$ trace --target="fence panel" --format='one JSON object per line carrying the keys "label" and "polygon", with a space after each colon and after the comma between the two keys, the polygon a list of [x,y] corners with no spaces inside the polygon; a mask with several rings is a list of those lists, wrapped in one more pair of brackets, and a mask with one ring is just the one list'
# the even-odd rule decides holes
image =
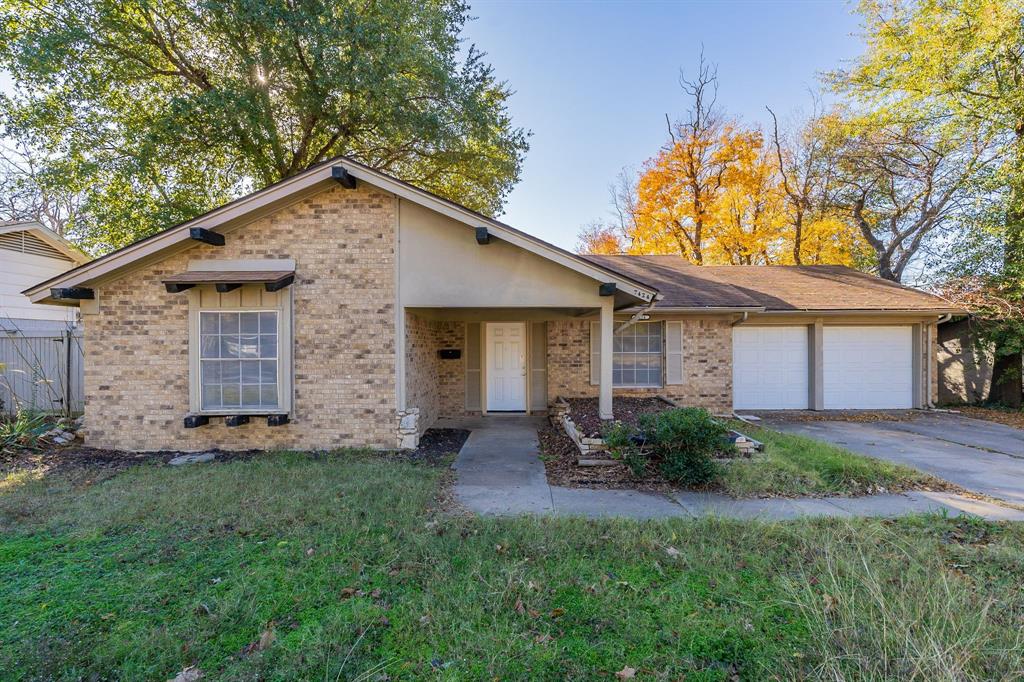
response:
{"label": "fence panel", "polygon": [[60,332],[27,330],[14,332],[0,333],[0,397],[4,413],[13,414],[18,408],[74,415],[84,410],[83,361],[81,329]]}

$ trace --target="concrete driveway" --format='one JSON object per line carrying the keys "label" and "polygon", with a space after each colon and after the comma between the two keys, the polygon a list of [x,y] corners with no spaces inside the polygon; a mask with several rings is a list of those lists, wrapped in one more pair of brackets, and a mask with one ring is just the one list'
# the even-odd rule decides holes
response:
{"label": "concrete driveway", "polygon": [[1017,504],[1024,504],[1024,431],[1000,424],[947,413],[919,413],[904,421],[851,422],[847,421],[802,421],[780,414],[761,414],[766,425],[780,431],[799,434],[836,444],[858,453],[911,466],[972,491]]}

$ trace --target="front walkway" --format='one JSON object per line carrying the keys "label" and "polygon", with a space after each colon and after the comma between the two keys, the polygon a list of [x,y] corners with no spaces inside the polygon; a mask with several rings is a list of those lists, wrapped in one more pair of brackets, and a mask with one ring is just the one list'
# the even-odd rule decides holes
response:
{"label": "front walkway", "polygon": [[617,517],[640,519],[712,516],[741,519],[783,520],[804,517],[843,517],[866,516],[889,517],[928,512],[979,516],[987,519],[1024,521],[1024,512],[950,493],[916,492],[862,497],[738,499],[718,494],[680,492],[667,496],[628,490],[572,489],[548,485],[539,452],[537,430],[544,418],[512,416],[485,417],[440,421],[439,427],[467,428],[473,431],[452,466],[457,471],[456,496],[460,503],[475,512],[488,515],[553,514],[594,518]]}

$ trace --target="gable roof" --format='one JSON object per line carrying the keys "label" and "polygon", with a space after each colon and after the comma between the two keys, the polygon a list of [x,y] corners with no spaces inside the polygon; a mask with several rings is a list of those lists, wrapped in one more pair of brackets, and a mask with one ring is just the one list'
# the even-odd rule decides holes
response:
{"label": "gable roof", "polygon": [[600,283],[615,283],[618,291],[640,302],[650,302],[658,296],[657,289],[643,282],[556,246],[458,204],[345,157],[338,157],[320,163],[298,174],[216,208],[197,217],[164,230],[27,289],[24,293],[34,302],[56,302],[49,299],[51,288],[89,286],[102,278],[110,278],[141,263],[160,259],[196,243],[191,240],[190,228],[201,227],[216,232],[226,233],[278,209],[282,206],[323,190],[333,181],[333,167],[342,167],[353,177],[444,215],[471,228],[487,227],[492,236],[508,242],[591,278]]}
{"label": "gable roof", "polygon": [[62,237],[37,221],[18,221],[0,222],[0,248],[13,251],[68,261],[79,265],[87,262],[92,258]]}
{"label": "gable roof", "polygon": [[595,256],[588,259],[648,281],[660,291],[663,296],[656,309],[687,308],[707,309],[726,308],[763,310],[769,312],[836,311],[881,312],[899,311],[941,313],[959,311],[940,297],[843,266],[833,265],[791,266],[696,266],[679,256]]}

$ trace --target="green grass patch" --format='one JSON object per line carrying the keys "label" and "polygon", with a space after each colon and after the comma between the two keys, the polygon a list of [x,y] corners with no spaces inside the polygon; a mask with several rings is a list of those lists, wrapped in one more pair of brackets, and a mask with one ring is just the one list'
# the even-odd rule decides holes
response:
{"label": "green grass patch", "polygon": [[732,420],[730,427],[765,444],[765,450],[751,458],[731,461],[723,467],[720,484],[728,494],[740,497],[764,495],[796,496],[813,495],[861,495],[876,492],[881,488],[894,491],[925,487],[942,487],[944,483],[929,475],[912,468],[857,454],[843,448],[804,436],[782,433]]}
{"label": "green grass patch", "polygon": [[0,482],[0,605],[0,679],[168,679],[187,666],[199,666],[207,680],[540,679],[610,679],[626,665],[642,679],[730,680],[735,679],[1010,679],[1024,670],[1021,640],[1024,622],[1024,530],[1019,526],[923,517],[894,522],[825,520],[770,524],[719,520],[642,522],[541,518],[493,519],[439,514],[431,509],[444,470],[341,453],[323,459],[285,453],[251,461],[184,467],[141,466],[97,483],[27,476]]}

